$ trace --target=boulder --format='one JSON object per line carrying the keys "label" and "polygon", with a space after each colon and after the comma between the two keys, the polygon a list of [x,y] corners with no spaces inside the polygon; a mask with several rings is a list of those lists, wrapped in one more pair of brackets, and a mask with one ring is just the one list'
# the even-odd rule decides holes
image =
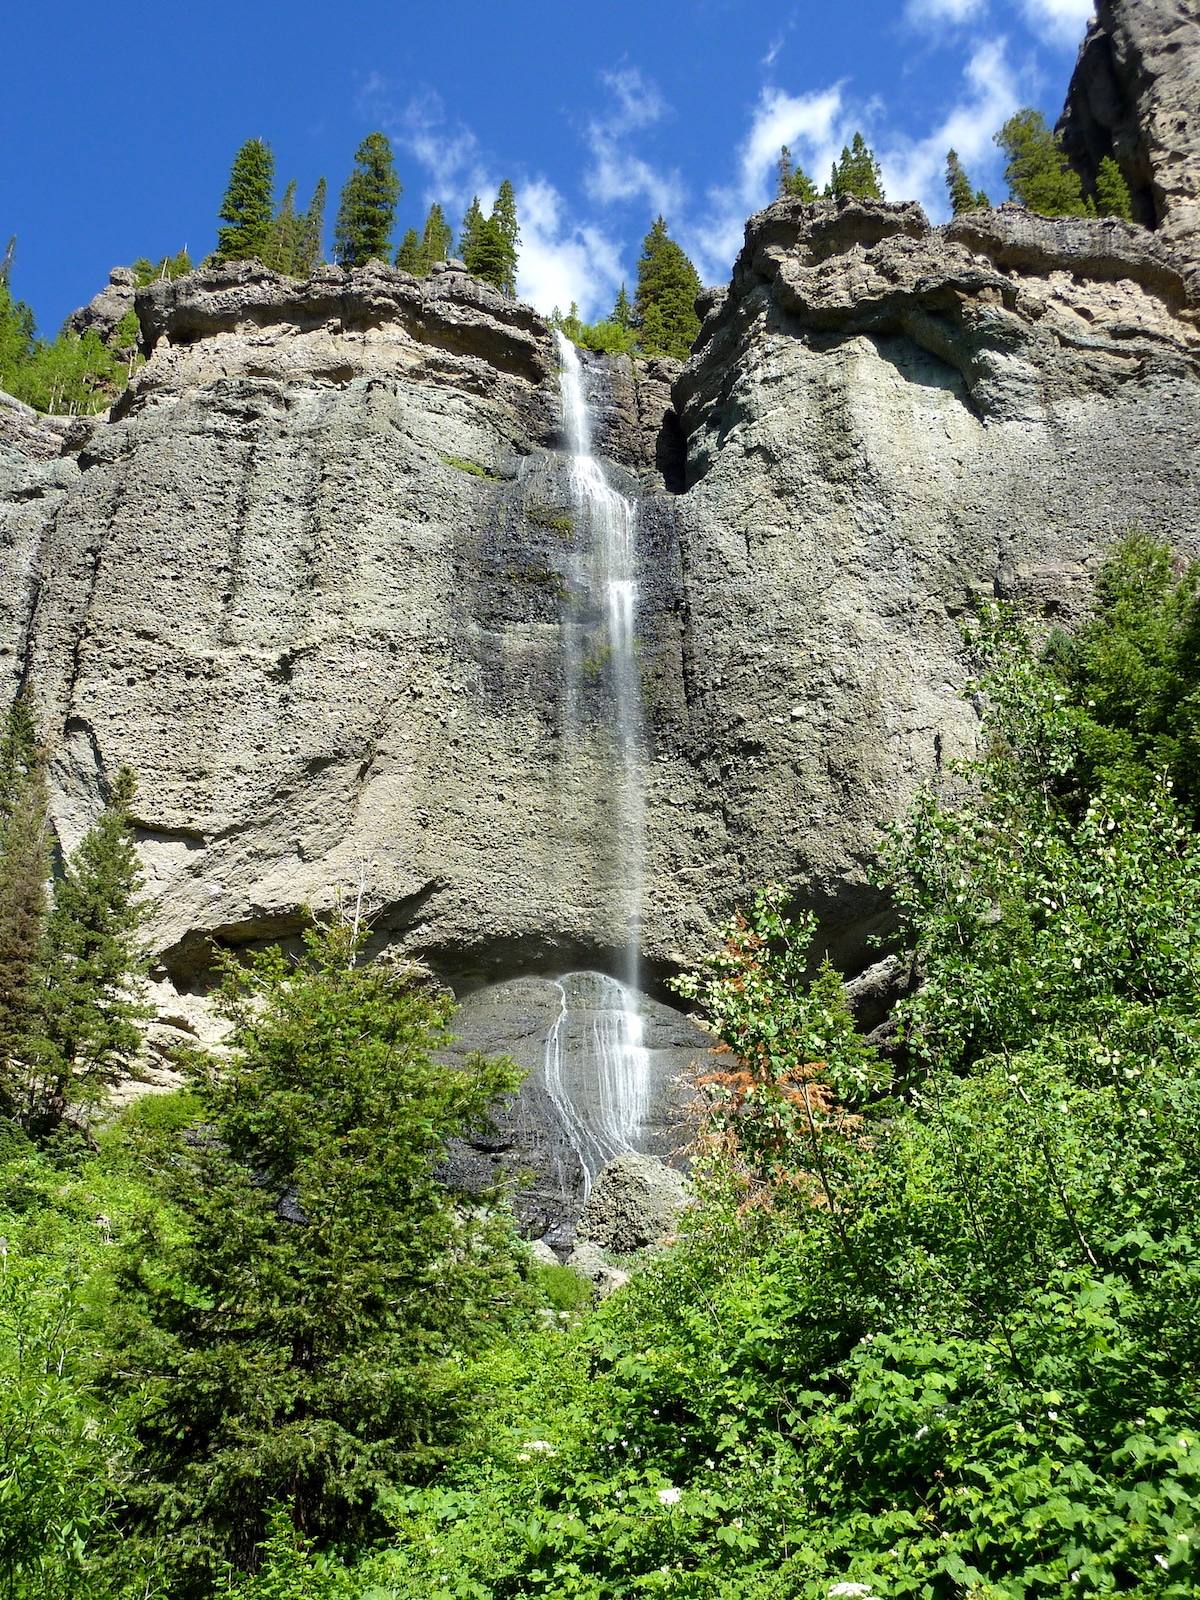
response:
{"label": "boulder", "polygon": [[680,1218],[690,1203],[683,1174],[653,1156],[631,1152],[611,1160],[598,1175],[579,1217],[578,1241],[621,1256],[628,1256],[673,1236]]}

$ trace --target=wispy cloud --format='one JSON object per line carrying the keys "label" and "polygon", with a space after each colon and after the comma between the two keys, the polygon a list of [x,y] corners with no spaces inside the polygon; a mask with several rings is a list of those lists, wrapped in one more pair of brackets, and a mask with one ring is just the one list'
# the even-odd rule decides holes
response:
{"label": "wispy cloud", "polygon": [[602,205],[644,199],[652,210],[663,215],[677,209],[682,199],[682,186],[677,173],[661,172],[630,148],[631,136],[659,121],[669,110],[655,85],[643,78],[637,68],[623,68],[601,75],[610,100],[606,111],[589,119],[585,136],[593,160],[583,179],[587,194]]}
{"label": "wispy cloud", "polygon": [[451,206],[465,208],[473,195],[488,196],[497,186],[485,154],[474,132],[466,124],[448,119],[441,97],[432,90],[426,90],[411,100],[400,115],[393,113],[385,125],[391,136],[423,166],[427,174],[426,198]]}
{"label": "wispy cloud", "polygon": [[1081,42],[1087,25],[1094,13],[1093,0],[1021,0],[1021,11],[1029,27],[1047,43],[1063,47],[1070,47]]}
{"label": "wispy cloud", "polygon": [[978,19],[987,9],[987,0],[908,0],[905,10],[905,19],[913,25],[925,29],[941,30],[947,25],[955,26]]}
{"label": "wispy cloud", "polygon": [[[917,199],[936,218],[946,214],[947,200],[943,179],[946,152],[954,147],[966,166],[995,170],[999,158],[991,136],[1020,105],[1020,78],[1007,59],[1007,41],[1002,37],[978,44],[964,69],[967,91],[929,135],[917,141],[894,140],[879,149],[885,190],[892,199]],[[972,171],[975,182],[989,174]]]}
{"label": "wispy cloud", "polygon": [[846,137],[846,111],[841,84],[797,97],[775,87],[764,88],[753,111],[750,127],[737,152],[734,182],[709,191],[707,213],[681,230],[683,240],[707,281],[723,280],[740,246],[746,217],[774,197],[776,165],[781,147],[786,143],[813,176],[827,172]]}
{"label": "wispy cloud", "polygon": [[593,225],[575,223],[568,217],[564,200],[552,184],[541,178],[519,185],[516,196],[522,234],[517,286],[522,297],[546,315],[556,307],[565,312],[575,302],[586,321],[608,313],[622,278],[619,246]]}

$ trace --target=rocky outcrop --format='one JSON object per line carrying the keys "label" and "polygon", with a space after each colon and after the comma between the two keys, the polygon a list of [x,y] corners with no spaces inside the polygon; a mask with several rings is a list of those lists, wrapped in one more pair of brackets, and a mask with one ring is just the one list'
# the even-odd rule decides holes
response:
{"label": "rocky outcrop", "polygon": [[1096,18],[1089,26],[1070,85],[1065,109],[1057,129],[1069,156],[1091,192],[1101,159],[1113,156],[1131,188],[1135,221],[1160,230],[1166,238],[1182,246],[1194,267],[1200,259],[1200,19],[1198,0],[1098,0]]}
{"label": "rocky outcrop", "polygon": [[[603,673],[579,657],[582,546],[564,453],[553,341],[537,314],[457,271],[418,281],[390,268],[325,269],[303,284],[245,262],[138,291],[146,363],[111,416],[52,426],[13,406],[0,408],[0,667],[34,685],[54,747],[55,822],[68,849],[80,837],[122,761],[139,771],[139,837],[153,899],[159,981],[183,992],[202,982],[212,939],[234,945],[288,937],[350,886],[365,883],[375,943],[418,953],[484,1012],[495,984],[547,985],[569,968],[617,969],[631,867],[612,829],[614,750]],[[846,965],[864,965],[889,913],[869,874],[881,831],[939,769],[975,748],[977,717],[958,693],[969,671],[960,626],[979,597],[1005,597],[1047,621],[1078,616],[1105,550],[1132,523],[1200,552],[1200,344],[1186,254],[1164,234],[1113,221],[1048,222],[1006,207],[933,229],[917,206],[786,201],[752,217],[729,290],[708,293],[698,349],[684,369],[597,356],[586,364],[610,479],[637,502],[646,847],[641,879],[643,966],[649,984],[711,943],[715,923],[763,882],[782,879],[822,915],[821,944]],[[537,1069],[555,999],[544,986],[497,1044],[514,1037]]]}
{"label": "rocky outcrop", "polygon": [[110,272],[109,283],[89,303],[70,314],[64,325],[65,331],[78,335],[93,331],[105,345],[110,345],[121,321],[134,306],[137,287],[136,275],[130,268],[116,267]]}
{"label": "rocky outcrop", "polygon": [[658,1243],[673,1235],[690,1201],[682,1172],[644,1153],[632,1152],[615,1158],[600,1172],[579,1217],[578,1238],[619,1256],[629,1256]]}

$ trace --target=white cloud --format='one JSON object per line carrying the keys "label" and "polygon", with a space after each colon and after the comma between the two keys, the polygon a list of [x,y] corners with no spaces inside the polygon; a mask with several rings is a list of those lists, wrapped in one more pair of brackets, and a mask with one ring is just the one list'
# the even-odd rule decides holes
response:
{"label": "white cloud", "polygon": [[575,225],[565,214],[564,201],[553,185],[541,178],[517,186],[516,198],[522,236],[518,268],[518,292],[545,315],[557,307],[565,313],[573,301],[586,321],[608,314],[623,276],[618,248],[601,230],[589,225]]}
{"label": "white cloud", "polygon": [[1021,0],[1021,10],[1030,28],[1048,43],[1068,47],[1081,43],[1087,25],[1094,13],[1093,0]]}
{"label": "white cloud", "polygon": [[946,215],[947,201],[943,178],[946,153],[951,147],[956,150],[977,185],[990,178],[1000,160],[991,136],[1020,105],[1018,76],[1008,62],[1004,37],[978,44],[964,71],[970,92],[951,108],[935,130],[922,140],[897,142],[879,150],[885,190],[890,199],[918,199],[934,217]]}
{"label": "white cloud", "polygon": [[926,28],[938,28],[945,24],[959,25],[983,15],[987,8],[987,0],[908,0],[905,10],[905,19],[915,26]]}
{"label": "white cloud", "polygon": [[724,280],[740,246],[746,217],[774,198],[776,165],[782,145],[787,144],[801,164],[818,180],[827,174],[848,134],[841,85],[795,97],[777,88],[765,88],[754,111],[749,131],[738,151],[736,177],[730,186],[710,190],[708,214],[681,232],[683,241],[707,282]]}
{"label": "white cloud", "polygon": [[601,75],[612,101],[607,112],[589,119],[586,136],[593,162],[584,177],[584,186],[590,197],[604,205],[644,198],[653,212],[664,214],[677,210],[682,201],[682,188],[677,174],[660,172],[629,148],[629,136],[659,121],[669,110],[655,85],[645,80],[636,68],[625,68]]}
{"label": "white cloud", "polygon": [[473,131],[463,123],[449,123],[441,97],[429,90],[414,98],[398,118],[393,114],[384,124],[392,136],[422,164],[430,177],[424,197],[452,207],[465,209],[475,193],[486,199],[496,188],[486,158]]}

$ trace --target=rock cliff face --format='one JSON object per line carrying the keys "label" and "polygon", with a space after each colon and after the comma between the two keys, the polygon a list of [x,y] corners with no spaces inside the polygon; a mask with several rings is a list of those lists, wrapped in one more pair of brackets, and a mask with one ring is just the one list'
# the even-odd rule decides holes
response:
{"label": "rock cliff face", "polygon": [[1200,143],[1200,7],[1195,0],[1098,0],[1097,12],[1082,45],[1058,131],[1072,161],[1091,189],[1101,159],[1113,156],[1130,186],[1136,220],[1184,246],[1196,266],[1200,255]]}
{"label": "rock cliff face", "polygon": [[[10,681],[31,677],[56,743],[55,814],[66,846],[75,842],[121,761],[141,774],[140,838],[157,906],[153,934],[165,974],[186,988],[205,965],[208,935],[233,943],[280,937],[361,877],[379,910],[376,938],[419,948],[457,985],[607,962],[625,937],[615,913],[625,866],[610,847],[612,750],[598,686],[585,740],[564,742],[564,626],[580,555],[562,452],[555,355],[534,312],[453,271],[420,283],[390,269],[326,270],[302,286],[250,263],[140,290],[138,305],[150,359],[110,419],[46,424],[17,407],[0,412],[5,654]],[[780,202],[751,220],[729,292],[713,294],[697,351],[667,396],[672,367],[596,358],[589,370],[611,477],[638,501],[647,839],[643,950],[655,972],[697,952],[717,918],[766,878],[786,877],[824,914],[831,948],[853,961],[881,909],[865,877],[880,830],[939,765],[972,748],[976,719],[957,694],[965,672],[959,625],[977,595],[1001,595],[1068,620],[1080,610],[1103,551],[1132,522],[1200,548],[1200,345],[1184,262],[1154,233],[1120,222],[1049,223],[1008,207],[932,230],[917,207]]]}
{"label": "rock cliff face", "polygon": [[[140,773],[139,838],[149,877],[165,1022],[191,1013],[169,995],[201,985],[212,939],[235,945],[280,938],[361,883],[375,912],[373,940],[418,951],[468,1000],[463,1045],[509,1046],[536,1068],[568,968],[619,969],[630,866],[615,843],[614,745],[603,658],[576,660],[586,552],[564,454],[556,352],[537,314],[450,268],[423,282],[382,266],[292,282],[250,262],[137,291],[147,362],[110,417],[70,422],[0,403],[0,659],[8,684],[32,682],[54,745],[54,813],[64,846],[73,846],[123,761]],[[766,880],[785,879],[820,913],[834,959],[861,966],[887,913],[868,877],[881,831],[931,775],[975,745],[960,624],[978,598],[996,596],[1070,624],[1111,542],[1133,523],[1200,554],[1200,285],[1186,206],[1197,165],[1139,88],[1138,127],[1151,126],[1157,231],[1117,221],[1046,222],[1008,205],[932,229],[918,206],[781,201],[751,219],[729,289],[706,291],[702,335],[687,367],[595,357],[586,370],[610,482],[636,501],[645,829],[641,946],[649,984],[709,942],[714,922]],[[703,1045],[674,1012],[647,1010],[658,1089],[645,1128],[649,1147],[668,1149],[675,1099],[662,1087]],[[552,1136],[539,1155],[541,1228],[580,1187]],[[1152,104],[1177,106],[1192,65],[1140,48],[1159,63]],[[462,1150],[456,1159],[487,1168],[537,1111],[527,1097],[496,1149]],[[1112,5],[1105,37],[1134,39],[1133,8]],[[1195,13],[1177,4],[1180,40]]]}

